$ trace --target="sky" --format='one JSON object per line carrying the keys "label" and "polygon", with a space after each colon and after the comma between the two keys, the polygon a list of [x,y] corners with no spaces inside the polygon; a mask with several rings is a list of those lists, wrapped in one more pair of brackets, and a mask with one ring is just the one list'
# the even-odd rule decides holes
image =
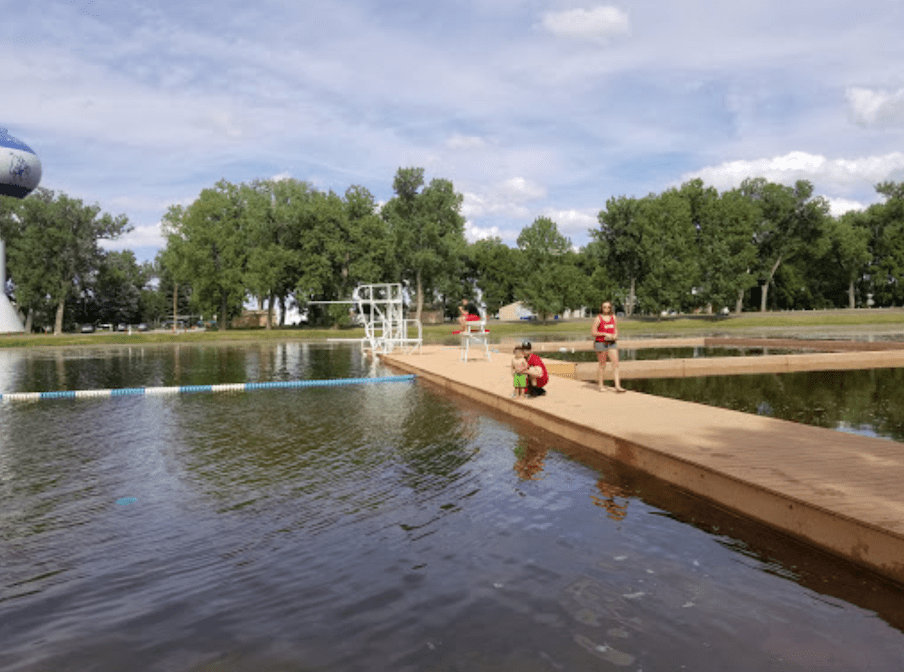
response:
{"label": "sky", "polygon": [[521,230],[543,215],[551,218],[576,247],[587,243],[608,198],[659,193],[696,177],[724,192],[757,175],[782,184],[808,179],[837,214],[881,201],[873,185],[904,178],[904,4],[895,0],[633,0],[611,4],[577,0],[306,0],[302,1],[46,0],[35,2],[0,1],[0,124],[38,153],[43,168],[42,186],[127,217],[135,230],[105,247],[133,250],[140,261],[151,259],[164,244],[159,221],[171,204],[187,205],[222,178],[234,183],[292,177],[341,194],[352,185],[364,186],[382,203],[392,197],[392,180],[399,167],[424,167],[426,179],[445,178],[462,194],[468,240],[496,236],[513,247]]}

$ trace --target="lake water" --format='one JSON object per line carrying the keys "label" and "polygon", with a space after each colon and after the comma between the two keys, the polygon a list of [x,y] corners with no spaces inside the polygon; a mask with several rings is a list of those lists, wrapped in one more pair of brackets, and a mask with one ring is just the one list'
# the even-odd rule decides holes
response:
{"label": "lake water", "polygon": [[[799,354],[806,351],[777,348],[749,347],[714,347],[626,348],[619,346],[620,361],[630,361],[724,357]],[[581,362],[597,362],[596,350],[578,350],[576,351],[560,351],[549,353],[551,357],[564,361]]]}
{"label": "lake water", "polygon": [[[333,670],[733,670],[877,671],[904,669],[904,590],[747,521],[726,515],[655,480],[417,381],[245,393],[0,403],[0,668],[6,672],[143,670],[207,672]],[[0,351],[0,392],[15,392],[387,375],[349,346],[282,343],[257,346],[208,346]]]}
{"label": "lake water", "polygon": [[[756,374],[652,379],[629,379],[623,381],[623,386],[630,390],[756,414],[875,437],[886,438],[904,442],[904,369],[883,369]],[[641,360],[797,354],[802,351],[767,348],[701,347],[697,348],[661,348],[625,349],[619,353],[621,361]],[[563,361],[582,362],[596,362],[596,353],[592,351],[550,353],[550,357]],[[607,380],[611,382],[611,364],[607,369]]]}

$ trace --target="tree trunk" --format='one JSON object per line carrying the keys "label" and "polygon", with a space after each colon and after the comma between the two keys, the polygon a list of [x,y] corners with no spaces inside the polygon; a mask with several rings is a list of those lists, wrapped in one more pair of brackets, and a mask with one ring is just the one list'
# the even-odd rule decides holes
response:
{"label": "tree trunk", "polygon": [[268,331],[272,329],[272,322],[274,298],[274,295],[271,293],[268,298],[267,308],[266,325],[266,330]]}
{"label": "tree trunk", "polygon": [[33,326],[34,309],[29,307],[27,314],[24,327],[26,333],[31,333]]}
{"label": "tree trunk", "polygon": [[279,326],[284,328],[285,324],[286,310],[285,300],[285,296],[280,295],[279,298],[279,305],[280,309],[279,320]]}
{"label": "tree trunk", "polygon": [[735,309],[735,313],[739,315],[742,313],[743,306],[743,302],[745,290],[740,288],[738,291],[738,295]]}
{"label": "tree trunk", "polygon": [[849,304],[849,308],[853,309],[856,308],[855,293],[855,282],[853,278],[850,281],[848,291]]}
{"label": "tree trunk", "polygon": [[772,267],[769,275],[761,289],[761,312],[767,312],[767,299],[769,286],[772,282],[775,274],[782,261],[782,256],[780,255]]}
{"label": "tree trunk", "polygon": [[419,270],[416,275],[416,319],[420,322],[422,319],[422,315],[424,296],[421,273]]}
{"label": "tree trunk", "polygon": [[63,322],[65,303],[65,298],[60,300],[57,307],[56,314],[54,330],[54,335],[62,335]]}
{"label": "tree trunk", "polygon": [[225,331],[228,327],[227,324],[228,320],[227,313],[228,301],[227,296],[224,291],[221,296],[221,309],[220,320],[217,327]]}
{"label": "tree trunk", "polygon": [[626,307],[626,315],[630,318],[633,314],[636,297],[635,291],[636,289],[636,280],[632,275],[630,282],[629,294],[628,299],[628,304]]}

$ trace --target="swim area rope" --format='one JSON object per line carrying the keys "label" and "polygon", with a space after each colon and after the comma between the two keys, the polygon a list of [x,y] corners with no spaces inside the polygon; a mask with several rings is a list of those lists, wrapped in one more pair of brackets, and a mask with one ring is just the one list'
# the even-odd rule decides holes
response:
{"label": "swim area rope", "polygon": [[158,396],[178,394],[236,392],[294,388],[323,387],[377,383],[386,383],[411,381],[416,377],[412,374],[407,375],[316,380],[277,381],[254,383],[207,385],[191,385],[167,387],[129,388],[87,390],[0,394],[0,401],[35,401],[51,399],[72,399],[105,398],[140,395],[149,396]]}

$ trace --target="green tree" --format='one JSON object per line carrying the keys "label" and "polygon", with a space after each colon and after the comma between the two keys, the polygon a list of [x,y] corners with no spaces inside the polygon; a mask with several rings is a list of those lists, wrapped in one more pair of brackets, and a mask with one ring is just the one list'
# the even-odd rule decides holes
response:
{"label": "green tree", "polygon": [[259,305],[266,299],[267,305],[266,329],[272,329],[274,303],[278,298],[284,309],[284,298],[294,287],[294,281],[300,272],[301,260],[297,245],[293,246],[291,205],[295,204],[294,193],[308,194],[309,188],[307,184],[294,182],[255,181],[248,185],[240,185],[242,198],[246,204],[245,215],[245,225],[249,247],[244,276],[245,287],[253,295],[258,297]]}
{"label": "green tree", "polygon": [[621,294],[627,316],[632,316],[637,302],[637,285],[647,271],[648,257],[646,249],[650,236],[644,234],[642,221],[639,217],[641,202],[635,198],[621,196],[607,200],[605,209],[600,211],[598,217],[600,228],[591,232],[591,236],[603,246],[607,253],[606,268],[610,275],[620,279]]}
{"label": "green tree", "polygon": [[699,224],[699,265],[701,273],[700,288],[702,298],[711,306],[728,306],[734,304],[734,311],[739,314],[742,310],[745,293],[756,284],[756,278],[750,273],[757,265],[757,249],[754,243],[754,231],[759,218],[759,210],[753,202],[736,189],[722,193],[717,199],[708,199],[701,209]]}
{"label": "green tree", "polygon": [[848,308],[857,307],[856,290],[865,273],[870,260],[869,239],[870,235],[865,213],[858,211],[849,211],[837,218],[828,218],[826,224],[827,252],[820,261],[822,274],[830,271],[830,277],[839,281],[846,291]]}
{"label": "green tree", "polygon": [[[345,299],[341,294],[341,264],[345,257],[343,240],[347,226],[345,205],[340,197],[332,191],[326,193],[313,191],[310,199],[296,212],[297,238],[302,262],[296,282],[296,295],[301,302],[313,299],[331,301]],[[348,306],[324,309],[321,319],[332,323],[347,314]]]}
{"label": "green tree", "polygon": [[790,187],[769,182],[763,178],[748,178],[741,183],[740,191],[758,205],[761,215],[754,237],[758,250],[759,270],[762,280],[760,296],[762,313],[767,310],[768,293],[777,271],[781,265],[821,239],[822,228],[828,215],[828,203],[820,196],[813,197],[813,187],[808,181],[800,180]]}
{"label": "green tree", "polygon": [[671,189],[657,196],[652,194],[642,200],[637,214],[644,254],[643,264],[644,272],[638,284],[638,293],[641,298],[640,306],[649,312],[658,312],[666,308],[687,309],[692,299],[692,290],[697,284],[699,273],[698,259],[695,253],[696,234],[691,217],[691,205],[677,190]]}
{"label": "green tree", "polygon": [[514,250],[506,245],[498,238],[481,239],[470,244],[467,249],[467,281],[480,289],[482,300],[489,314],[496,314],[501,307],[513,302],[515,297],[514,290],[519,274],[518,270],[520,263],[518,251]]}
{"label": "green tree", "polygon": [[394,282],[398,277],[397,262],[389,224],[380,217],[375,197],[365,188],[358,185],[353,185],[346,190],[344,197],[345,217],[348,226],[344,233],[344,244],[339,255],[339,264],[341,280],[340,295],[344,297],[350,296],[353,289],[358,283],[369,283]]}
{"label": "green tree", "polygon": [[91,291],[91,301],[94,305],[94,310],[99,321],[114,324],[133,324],[141,321],[143,291],[150,280],[147,267],[138,263],[133,252],[129,250],[109,252],[102,257]]}
{"label": "green tree", "polygon": [[165,263],[166,250],[161,250],[157,255],[149,270],[151,278],[156,278],[155,287],[145,289],[142,293],[142,321],[158,323],[169,318],[175,319],[175,315],[183,315],[191,313],[192,298],[193,292],[190,284],[185,280],[180,284],[176,282],[172,271]]}
{"label": "green tree", "polygon": [[68,299],[79,296],[90,283],[100,264],[103,254],[98,242],[103,239],[112,240],[132,229],[124,215],[114,217],[101,211],[100,205],[86,205],[79,199],[72,198],[65,194],[37,188],[14,212],[3,219],[0,235],[7,241],[10,272],[15,281],[17,302],[31,314],[44,303],[55,307],[54,334],[62,333],[65,307]]}
{"label": "green tree", "polygon": [[382,208],[382,216],[389,224],[402,278],[414,287],[416,303],[416,318],[420,321],[426,294],[431,296],[442,285],[451,286],[453,280],[461,276],[467,244],[464,235],[464,218],[460,213],[463,197],[455,192],[451,181],[435,178],[424,188],[423,168],[399,168],[392,185],[396,195]]}
{"label": "green tree", "polygon": [[876,305],[881,306],[893,306],[904,302],[904,222],[904,183],[884,182],[876,185],[876,191],[884,197],[884,202],[871,206],[866,213],[864,222],[870,232],[870,253],[871,259],[867,270],[869,277],[869,290]]}
{"label": "green tree", "polygon": [[204,312],[218,313],[218,325],[225,330],[231,316],[238,314],[246,294],[244,282],[249,249],[248,243],[245,193],[237,186],[222,179],[213,189],[204,189],[196,200],[188,207],[172,206],[163,218],[163,227],[167,242],[162,259],[177,284],[192,284],[194,305]]}
{"label": "green tree", "polygon": [[584,303],[597,311],[604,301],[611,301],[616,306],[626,306],[626,298],[611,270],[608,251],[606,244],[597,240],[593,240],[587,245],[580,249],[577,256],[577,266],[584,278],[583,283],[586,287]]}
{"label": "green tree", "polygon": [[566,309],[580,307],[585,295],[585,279],[577,265],[577,256],[572,250],[571,241],[559,232],[557,225],[548,217],[539,217],[529,226],[523,229],[516,240],[522,255],[522,261],[516,291],[518,297],[545,322],[550,315],[562,313]]}

